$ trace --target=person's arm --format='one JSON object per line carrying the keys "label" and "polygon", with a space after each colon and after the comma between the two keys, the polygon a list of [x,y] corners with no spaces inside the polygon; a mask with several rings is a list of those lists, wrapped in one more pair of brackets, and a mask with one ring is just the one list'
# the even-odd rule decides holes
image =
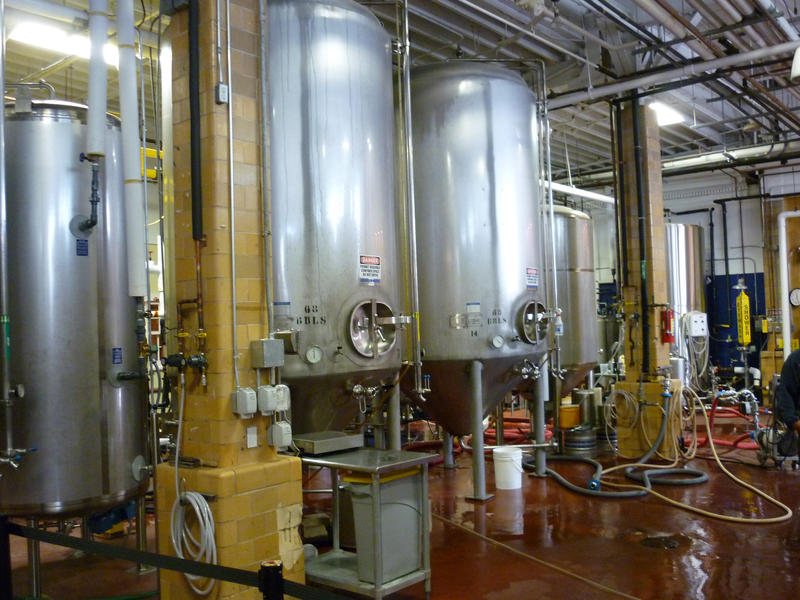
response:
{"label": "person's arm", "polygon": [[800,396],[800,369],[797,360],[793,355],[785,362],[781,372],[781,379],[776,392],[776,399],[775,403],[781,419],[788,427],[793,429],[800,434],[800,415],[798,415],[796,399]]}

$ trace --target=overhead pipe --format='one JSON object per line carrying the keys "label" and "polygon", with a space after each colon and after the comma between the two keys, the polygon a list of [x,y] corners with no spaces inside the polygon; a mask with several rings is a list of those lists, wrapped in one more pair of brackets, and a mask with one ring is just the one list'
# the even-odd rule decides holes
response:
{"label": "overhead pipe", "polygon": [[800,218],[800,211],[784,211],[778,214],[779,259],[780,273],[781,321],[783,344],[783,352],[784,360],[788,359],[791,349],[791,332],[792,326],[791,307],[789,297],[789,270],[788,266],[789,256],[786,226],[787,220],[793,218]]}
{"label": "overhead pipe", "polygon": [[738,65],[743,65],[751,61],[792,53],[800,46],[800,39],[768,47],[705,61],[692,63],[641,77],[637,77],[624,81],[599,86],[583,91],[569,93],[554,97],[549,102],[550,108],[554,110],[585,102],[592,102],[636,89],[663,83],[676,79],[698,75],[711,71]]}
{"label": "overhead pipe", "polygon": [[89,32],[90,42],[87,138],[86,155],[91,158],[101,158],[105,156],[105,140],[107,97],[107,68],[104,58],[103,49],[107,39],[108,19],[108,0],[90,0],[89,7]]}
{"label": "overhead pipe", "polygon": [[117,0],[117,21],[119,56],[119,89],[125,205],[129,295],[135,297],[145,297],[147,293],[147,267],[146,225],[142,171],[143,161],[139,133],[139,108],[138,104],[134,14],[133,0]]}
{"label": "overhead pipe", "polygon": [[413,130],[411,108],[411,81],[410,77],[411,63],[409,33],[408,0],[402,0],[402,28],[401,51],[403,122],[403,127],[405,138],[406,216],[408,227],[407,251],[409,264],[412,352],[412,365],[414,376],[414,391],[420,396],[427,391],[423,385],[421,339],[419,313],[419,292],[415,201],[414,178],[414,159],[412,143]]}
{"label": "overhead pipe", "polygon": [[780,29],[782,30],[789,40],[795,41],[800,39],[800,36],[797,31],[786,18],[777,8],[772,0],[756,0],[756,3],[770,16],[774,19]]}

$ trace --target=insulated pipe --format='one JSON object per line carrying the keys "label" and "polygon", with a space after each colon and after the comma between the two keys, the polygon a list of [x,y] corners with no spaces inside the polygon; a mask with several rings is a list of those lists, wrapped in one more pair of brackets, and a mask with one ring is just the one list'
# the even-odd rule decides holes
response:
{"label": "insulated pipe", "polygon": [[134,46],[135,36],[133,0],[117,0],[117,21],[119,56],[119,89],[125,205],[129,295],[135,297],[145,297],[147,293],[147,281],[146,260],[147,256],[144,196],[144,185],[142,179],[142,156],[139,132],[139,111],[137,89],[136,51]]}
{"label": "insulated pipe", "polygon": [[470,375],[470,402],[473,450],[472,461],[473,465],[473,491],[469,499],[484,501],[489,499],[493,496],[486,494],[485,461],[484,456],[483,423],[483,401],[482,374],[483,364],[476,360],[471,362]]}
{"label": "insulated pipe", "polygon": [[89,7],[89,33],[90,41],[88,107],[87,128],[87,140],[86,155],[91,158],[96,159],[105,155],[105,139],[107,96],[107,68],[104,57],[104,47],[107,40],[108,18],[107,14],[108,6],[107,0],[90,0]]}
{"label": "insulated pipe", "polygon": [[780,274],[781,320],[783,343],[783,350],[784,360],[786,360],[791,352],[791,334],[792,322],[791,307],[789,299],[789,275],[788,262],[789,258],[787,237],[786,232],[786,223],[789,218],[800,218],[800,211],[782,211],[778,216],[779,258]]}
{"label": "insulated pipe", "polygon": [[402,21],[402,81],[403,107],[403,122],[405,137],[406,215],[408,226],[408,251],[410,286],[412,354],[415,393],[422,395],[426,391],[423,384],[421,342],[419,315],[419,292],[414,179],[414,160],[412,144],[413,131],[411,110],[410,75],[411,64],[410,53],[408,6],[408,0],[403,0]]}
{"label": "insulated pipe", "polygon": [[192,237],[197,242],[202,240],[204,235],[203,228],[201,177],[201,128],[200,93],[199,38],[199,11],[198,0],[189,0],[189,15],[188,34],[189,56],[189,85],[190,129],[191,195],[192,222]]}
{"label": "insulated pipe", "polygon": [[756,0],[757,3],[764,11],[773,16],[779,27],[784,32],[788,39],[794,41],[800,39],[800,37],[795,29],[789,22],[783,14],[777,14],[780,13],[772,0]]}
{"label": "insulated pipe", "polygon": [[588,90],[569,93],[556,97],[549,101],[550,109],[556,109],[574,105],[582,102],[595,101],[618,94],[645,87],[667,82],[675,79],[694,76],[718,69],[739,65],[764,58],[773,58],[780,55],[791,53],[800,46],[800,40],[785,43],[701,62],[694,63],[652,74],[620,82],[594,87]]}
{"label": "insulated pipe", "polygon": [[264,262],[265,270],[264,275],[268,320],[267,324],[270,337],[274,329],[274,288],[272,279],[271,242],[272,237],[271,226],[271,196],[268,187],[270,169],[269,132],[268,124],[269,114],[267,42],[268,29],[266,0],[259,0],[259,69],[260,79],[259,83],[260,105],[261,166],[262,206],[264,237]]}
{"label": "insulated pipe", "polygon": [[641,134],[641,111],[638,96],[634,96],[631,103],[634,149],[634,158],[638,219],[638,231],[641,280],[640,298],[641,310],[642,351],[642,363],[640,367],[641,373],[647,375],[650,371],[650,323],[649,316],[647,260],[646,241],[645,196]]}

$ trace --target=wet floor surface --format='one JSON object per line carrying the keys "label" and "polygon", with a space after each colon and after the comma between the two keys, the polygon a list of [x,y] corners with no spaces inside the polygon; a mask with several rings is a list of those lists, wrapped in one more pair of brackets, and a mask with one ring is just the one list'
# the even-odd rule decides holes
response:
{"label": "wet floor surface", "polygon": [[[785,523],[766,525],[725,523],[675,508],[652,496],[621,500],[586,497],[566,490],[551,478],[542,479],[524,475],[521,491],[495,491],[492,461],[487,459],[487,486],[494,498],[481,504],[466,499],[472,484],[470,456],[458,456],[456,469],[446,470],[440,465],[430,469],[430,493],[432,512],[432,599],[524,599],[537,597],[594,599],[630,596],[643,599],[794,598],[800,591],[800,515]],[[42,545],[44,590],[55,599],[74,600],[135,593],[156,588],[155,577],[128,574],[129,564],[98,559],[75,559],[70,552]],[[709,483],[686,487],[659,487],[667,496],[715,512],[747,518],[780,515],[780,510],[730,481],[712,461],[696,458],[689,465],[709,473]],[[800,512],[800,472],[759,468],[752,452],[726,450],[726,456],[754,464],[725,463],[734,474],[782,500],[794,510]],[[16,539],[13,547],[17,593],[25,593],[25,543]],[[584,485],[592,473],[589,466],[559,463],[552,466],[576,483]],[[393,600],[415,600],[425,598],[421,583],[389,597]],[[311,508],[329,505],[329,497],[315,493],[306,497]],[[314,478],[313,486],[326,487],[324,472]]]}

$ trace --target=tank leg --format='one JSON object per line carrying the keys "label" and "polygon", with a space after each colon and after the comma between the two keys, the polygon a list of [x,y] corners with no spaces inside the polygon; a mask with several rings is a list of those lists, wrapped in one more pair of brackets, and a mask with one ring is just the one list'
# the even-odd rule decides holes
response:
{"label": "tank leg", "polygon": [[[536,381],[534,405],[534,431],[536,444],[544,444],[546,439],[545,404],[549,395],[549,376],[546,368],[544,368]],[[536,476],[542,477],[546,476],[546,450],[540,447],[535,449],[535,456]]]}
{"label": "tank leg", "polygon": [[[147,529],[146,506],[144,495],[136,500],[136,537],[137,549],[143,552],[147,552]],[[138,574],[145,574],[153,571],[154,567],[145,564],[137,563],[135,572]]]}
{"label": "tank leg", "polygon": [[10,542],[10,534],[8,530],[8,517],[4,515],[0,515],[0,600],[13,600],[12,572],[11,565]]}
{"label": "tank leg", "polygon": [[401,413],[400,392],[399,381],[394,387],[392,391],[389,406],[389,417],[388,421],[389,433],[389,450],[401,450]]}
{"label": "tank leg", "polygon": [[496,441],[496,445],[500,446],[505,444],[504,435],[504,417],[503,415],[504,403],[502,400],[495,411],[495,421]]}
{"label": "tank leg", "polygon": [[[29,577],[29,592],[31,597],[35,599],[41,598],[41,583],[40,560],[40,544],[38,540],[27,539]],[[32,528],[37,528],[38,524],[36,519],[28,519],[28,526]]]}
{"label": "tank leg", "polygon": [[478,361],[472,361],[470,372],[470,384],[471,392],[470,401],[472,433],[473,494],[467,497],[473,500],[484,502],[494,497],[486,493],[485,461],[484,454],[483,431],[482,424],[483,420],[482,363]]}
{"label": "tank leg", "polygon": [[451,433],[445,431],[443,437],[443,446],[444,468],[449,469],[454,469],[455,467],[454,463],[453,448],[453,437]]}

